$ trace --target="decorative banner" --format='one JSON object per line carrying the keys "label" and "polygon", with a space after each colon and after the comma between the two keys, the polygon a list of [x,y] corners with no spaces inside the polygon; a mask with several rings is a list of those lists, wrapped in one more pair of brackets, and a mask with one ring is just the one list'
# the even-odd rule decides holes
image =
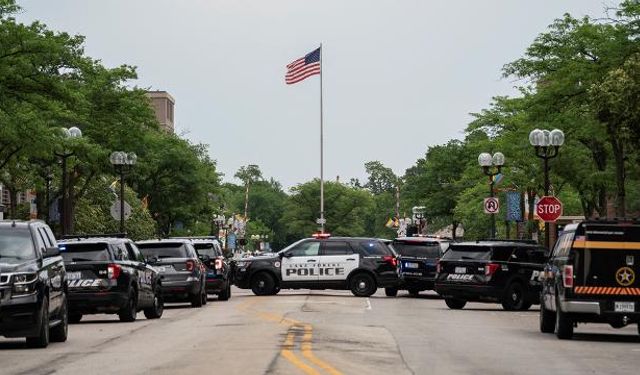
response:
{"label": "decorative banner", "polygon": [[520,192],[506,192],[506,201],[507,205],[506,214],[506,221],[522,221],[522,212],[520,204]]}

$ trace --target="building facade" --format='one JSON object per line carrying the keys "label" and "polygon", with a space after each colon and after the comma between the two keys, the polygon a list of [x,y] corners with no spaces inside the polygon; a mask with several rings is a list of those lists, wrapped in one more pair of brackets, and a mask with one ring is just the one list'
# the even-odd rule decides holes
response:
{"label": "building facade", "polygon": [[151,101],[151,105],[155,113],[157,121],[158,121],[162,129],[170,133],[174,133],[174,114],[175,100],[167,91],[148,91],[147,95]]}

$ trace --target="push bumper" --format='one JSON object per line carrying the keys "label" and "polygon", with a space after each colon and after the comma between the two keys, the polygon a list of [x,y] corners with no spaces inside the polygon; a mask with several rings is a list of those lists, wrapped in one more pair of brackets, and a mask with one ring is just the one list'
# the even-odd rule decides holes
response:
{"label": "push bumper", "polygon": [[40,321],[41,304],[38,300],[37,294],[14,298],[8,298],[0,303],[0,336],[11,337],[29,337],[38,336]]}

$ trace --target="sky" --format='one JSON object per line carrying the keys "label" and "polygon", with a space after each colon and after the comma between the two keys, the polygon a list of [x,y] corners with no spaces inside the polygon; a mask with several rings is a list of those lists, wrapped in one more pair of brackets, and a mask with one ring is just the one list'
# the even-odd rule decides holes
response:
{"label": "sky", "polygon": [[110,67],[126,64],[137,66],[139,87],[168,91],[176,100],[175,114],[176,132],[196,143],[207,143],[224,181],[239,183],[233,176],[242,165],[258,164],[265,178],[273,178],[288,188],[320,176],[320,91],[318,75],[293,85],[284,84],[285,65],[323,44],[324,176],[326,180],[357,178],[366,182],[365,161],[379,160],[400,176],[426,153],[428,146],[462,138],[473,113],[488,107],[493,96],[516,95],[514,80],[501,78],[501,66],[522,56],[528,46],[553,20],[568,12],[575,16],[602,17],[605,6],[616,2],[597,0],[320,0],[17,0],[24,10],[17,18],[25,22],[40,20],[52,29],[86,36],[86,53]]}

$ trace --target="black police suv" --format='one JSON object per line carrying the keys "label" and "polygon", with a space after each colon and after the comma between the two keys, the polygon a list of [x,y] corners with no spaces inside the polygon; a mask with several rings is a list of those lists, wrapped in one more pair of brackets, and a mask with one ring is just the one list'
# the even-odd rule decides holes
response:
{"label": "black police suv", "polygon": [[579,323],[607,323],[615,328],[621,328],[629,324],[637,323],[640,335],[640,220],[597,220],[567,225],[559,237],[544,270],[540,312],[540,331],[547,333],[555,333],[559,339],[572,339],[574,327]]}
{"label": "black police suv", "polygon": [[136,245],[130,239],[122,238],[94,237],[96,238],[79,238],[60,241],[59,247],[67,270],[67,283],[69,307],[69,320],[73,323],[79,322],[83,315],[100,313],[117,314],[121,322],[135,322],[138,311],[143,311],[146,319],[156,319],[162,317],[164,306],[160,276],[156,270],[148,264]]}
{"label": "black police suv", "polygon": [[477,302],[500,302],[505,310],[526,310],[533,304],[538,304],[541,287],[540,277],[546,260],[545,249],[531,242],[489,240],[487,241],[452,243],[438,263],[435,291],[444,297],[448,307],[452,309],[462,309],[468,301]]}
{"label": "black police suv", "polygon": [[221,301],[226,301],[230,299],[231,295],[232,274],[230,265],[225,258],[219,241],[214,238],[199,238],[193,237],[191,241],[206,269],[206,292],[209,294],[216,294]]}
{"label": "black police suv", "polygon": [[318,238],[309,238],[301,240],[274,254],[237,260],[235,267],[235,283],[239,288],[250,289],[257,295],[276,295],[280,289],[348,289],[356,296],[364,297],[374,294],[378,287],[395,287],[398,283],[396,255],[388,245],[389,241],[371,238],[331,237],[325,235]]}
{"label": "black police suv", "polygon": [[48,346],[49,342],[64,342],[67,338],[67,297],[65,281],[66,277],[63,260],[60,256],[55,238],[49,227],[45,223],[38,221],[21,222],[17,221],[0,221],[0,335],[7,337],[26,337],[27,346],[42,348]]}
{"label": "black police suv", "polygon": [[161,274],[163,296],[166,302],[190,302],[192,307],[200,307],[207,302],[207,294],[205,286],[206,268],[199,258],[191,241],[186,239],[165,239],[161,240],[138,241],[137,245],[147,260]]}
{"label": "black police suv", "polygon": [[436,274],[436,266],[437,262],[448,248],[451,241],[450,239],[436,237],[417,236],[413,237],[404,237],[398,238],[392,241],[392,247],[398,255],[398,268],[400,283],[398,287],[389,287],[384,289],[387,296],[396,296],[399,289],[406,290],[413,296],[417,296],[420,291],[433,290]]}

